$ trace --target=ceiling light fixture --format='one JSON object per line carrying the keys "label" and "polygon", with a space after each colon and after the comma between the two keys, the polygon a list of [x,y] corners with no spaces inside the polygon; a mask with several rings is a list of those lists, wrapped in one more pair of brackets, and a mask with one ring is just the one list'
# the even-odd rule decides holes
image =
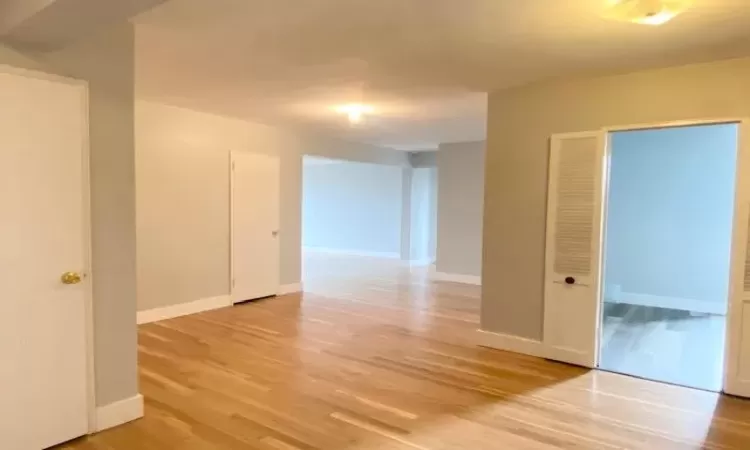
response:
{"label": "ceiling light fixture", "polygon": [[354,124],[359,123],[363,120],[363,116],[366,114],[370,114],[373,112],[373,108],[369,105],[357,104],[346,104],[348,105],[343,105],[336,108],[336,112],[343,114],[347,114],[349,119],[350,123]]}
{"label": "ceiling light fixture", "polygon": [[692,0],[608,0],[606,16],[615,20],[626,21],[641,24],[654,26],[663,25],[688,9],[692,5]]}

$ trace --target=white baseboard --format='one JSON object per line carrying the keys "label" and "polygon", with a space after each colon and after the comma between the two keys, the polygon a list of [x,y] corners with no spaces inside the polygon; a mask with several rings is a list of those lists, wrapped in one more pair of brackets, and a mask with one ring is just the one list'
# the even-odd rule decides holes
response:
{"label": "white baseboard", "polygon": [[137,323],[142,324],[165,320],[215,309],[232,306],[231,296],[227,295],[207,298],[185,303],[147,310],[137,312]]}
{"label": "white baseboard", "polygon": [[544,358],[563,363],[587,368],[596,369],[596,364],[589,358],[592,358],[588,354],[573,350],[561,348],[553,348],[546,348]]}
{"label": "white baseboard", "polygon": [[278,290],[278,295],[283,295],[301,292],[303,291],[303,283],[299,282],[301,283],[296,283],[284,285],[281,285]]}
{"label": "white baseboard", "polygon": [[101,407],[97,407],[96,412],[96,421],[95,432],[99,432],[107,429],[112,428],[143,417],[144,413],[144,404],[142,394],[136,396],[115,402]]}
{"label": "white baseboard", "polygon": [[605,303],[623,303],[627,304],[687,311],[706,314],[727,315],[728,302],[713,302],[691,299],[644,294],[616,291],[611,296],[612,298],[605,299]]}
{"label": "white baseboard", "polygon": [[457,274],[438,272],[433,272],[431,277],[435,280],[475,285],[482,285],[481,276],[477,276]]}
{"label": "white baseboard", "polygon": [[540,341],[505,334],[490,332],[482,330],[476,330],[476,338],[478,345],[486,347],[539,357],[542,358],[547,358],[547,352],[544,344]]}
{"label": "white baseboard", "polygon": [[398,252],[377,252],[357,250],[316,247],[304,247],[302,251],[308,252],[333,254],[355,256],[370,257],[394,259],[400,259],[402,255]]}

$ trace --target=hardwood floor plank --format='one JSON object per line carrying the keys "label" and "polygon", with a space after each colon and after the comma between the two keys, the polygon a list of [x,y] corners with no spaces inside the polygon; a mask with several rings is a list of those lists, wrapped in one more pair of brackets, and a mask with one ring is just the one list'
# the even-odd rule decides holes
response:
{"label": "hardwood floor plank", "polygon": [[139,332],[140,387],[145,399],[145,418],[68,444],[62,448],[80,450],[185,449],[274,449],[278,450],[413,449],[743,449],[750,449],[750,401],[603,372],[592,371],[535,358],[475,346],[473,333],[479,325],[479,287],[430,281],[425,270],[413,270],[396,262],[337,256],[306,262],[305,292],[141,326]]}

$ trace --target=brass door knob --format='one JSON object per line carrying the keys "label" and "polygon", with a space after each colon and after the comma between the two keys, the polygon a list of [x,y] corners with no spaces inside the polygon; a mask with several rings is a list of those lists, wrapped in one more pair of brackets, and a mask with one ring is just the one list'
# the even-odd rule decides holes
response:
{"label": "brass door knob", "polygon": [[81,282],[82,278],[80,274],[75,272],[66,272],[61,275],[61,282],[64,284],[68,285],[77,284]]}

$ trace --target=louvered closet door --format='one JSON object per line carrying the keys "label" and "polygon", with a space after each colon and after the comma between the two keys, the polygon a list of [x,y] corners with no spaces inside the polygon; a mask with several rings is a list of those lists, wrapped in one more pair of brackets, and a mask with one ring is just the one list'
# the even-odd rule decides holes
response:
{"label": "louvered closet door", "polygon": [[596,360],[599,320],[599,278],[600,270],[605,136],[604,132],[555,135],[551,138],[548,196],[544,306],[544,342],[549,358],[582,366],[595,367]]}
{"label": "louvered closet door", "polygon": [[750,178],[746,175],[750,173],[750,125],[744,121],[739,128],[740,132],[738,153],[736,197],[732,247],[732,265],[730,283],[730,302],[728,318],[728,334],[726,358],[725,391],[734,395],[750,397]]}

